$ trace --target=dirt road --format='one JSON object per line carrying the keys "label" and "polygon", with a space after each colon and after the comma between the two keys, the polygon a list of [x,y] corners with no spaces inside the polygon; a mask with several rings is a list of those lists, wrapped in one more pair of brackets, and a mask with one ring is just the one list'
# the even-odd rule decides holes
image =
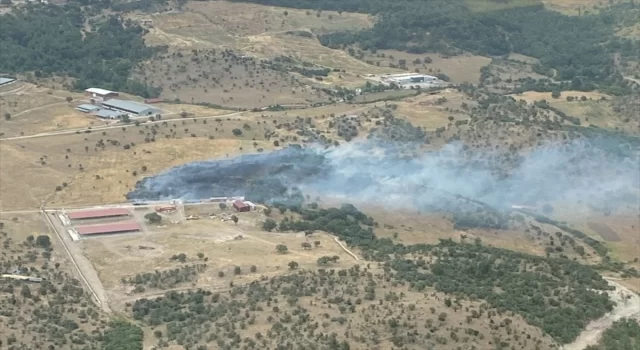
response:
{"label": "dirt road", "polygon": [[42,209],[42,214],[50,230],[56,235],[75,268],[77,274],[88,289],[96,302],[106,313],[111,313],[111,309],[109,305],[109,301],[105,291],[96,271],[90,261],[83,255],[80,247],[73,243],[70,236],[65,232],[59,232],[59,228],[56,227],[51,216],[54,213],[48,213]]}
{"label": "dirt road", "polygon": [[629,289],[621,285],[610,279],[607,279],[608,283],[616,288],[608,293],[612,301],[616,302],[617,306],[609,313],[597,320],[591,321],[575,341],[560,348],[560,350],[583,350],[589,346],[597,344],[603,333],[607,329],[615,322],[623,318],[634,318],[640,321],[640,296]]}
{"label": "dirt road", "polygon": [[[74,134],[78,132],[84,132],[91,129],[91,132],[97,132],[105,130],[126,127],[131,125],[116,123],[118,124],[101,127],[95,127],[90,129],[86,128],[70,129],[59,131],[42,133],[29,135],[1,138],[0,141],[20,140],[27,139],[43,137],[57,136],[62,135]],[[228,114],[202,117],[190,118],[189,119],[193,120],[220,118],[228,118],[237,116],[243,112],[235,112]],[[164,119],[156,121],[145,121],[144,125],[176,121],[184,120],[186,118],[175,118],[171,119]]]}

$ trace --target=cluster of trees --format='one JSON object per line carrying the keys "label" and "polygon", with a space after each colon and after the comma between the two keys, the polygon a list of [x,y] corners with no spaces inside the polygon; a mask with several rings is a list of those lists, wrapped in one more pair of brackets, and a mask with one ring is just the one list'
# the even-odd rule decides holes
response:
{"label": "cluster of trees", "polygon": [[487,301],[495,308],[509,310],[520,314],[531,324],[539,327],[561,343],[571,342],[584,328],[590,320],[600,317],[612,309],[613,305],[606,293],[600,293],[611,288],[594,269],[566,259],[544,258],[476,244],[458,244],[448,240],[430,249],[430,254],[436,258],[434,263],[429,264],[424,259],[396,259],[390,262],[389,266],[396,270],[398,279],[406,280],[420,291],[429,285],[443,292],[478,297]]}
{"label": "cluster of trees", "polygon": [[604,332],[598,345],[586,347],[586,350],[637,350],[640,346],[640,326],[636,320],[630,319],[621,319],[621,320],[614,322],[613,325]]}
{"label": "cluster of trees", "polygon": [[169,289],[181,283],[195,281],[199,275],[207,269],[207,264],[195,264],[190,266],[182,266],[179,268],[161,271],[157,270],[153,273],[145,273],[137,274],[133,277],[128,278],[123,278],[121,282],[141,287],[136,290],[142,292],[144,287],[159,289]]}
{"label": "cluster of trees", "polygon": [[144,335],[141,328],[133,324],[123,320],[117,320],[111,322],[106,330],[97,339],[102,342],[102,349],[107,350],[143,350],[143,339]]}
{"label": "cluster of trees", "polygon": [[123,20],[117,16],[112,16],[93,22],[91,31],[83,32],[85,24],[89,19],[89,14],[78,4],[71,3],[64,5],[31,6],[13,11],[5,16],[0,16],[0,58],[0,71],[16,73],[24,73],[33,72],[36,78],[58,75],[69,76],[75,79],[73,87],[77,90],[95,86],[117,91],[122,91],[145,97],[154,97],[159,94],[159,90],[142,82],[131,79],[131,72],[138,63],[149,58],[160,49],[147,47],[142,38],[146,31],[131,20]]}
{"label": "cluster of trees", "polygon": [[437,52],[452,56],[464,50],[484,55],[503,56],[513,52],[535,57],[541,60],[535,71],[563,81],[571,81],[577,78],[581,89],[601,88],[613,93],[629,92],[629,85],[616,70],[612,55],[616,51],[624,57],[640,57],[640,42],[614,36],[616,22],[621,21],[620,14],[638,4],[620,4],[601,10],[598,14],[585,16],[568,16],[546,9],[541,2],[534,1],[532,6],[520,6],[494,11],[472,11],[463,0],[441,0],[423,1],[401,0],[335,0],[318,2],[313,0],[235,0],[269,5],[368,13],[377,15],[379,19],[372,28],[357,32],[348,31],[328,34],[320,37],[322,44],[336,48],[356,44],[374,52],[378,49],[396,49],[414,53]]}
{"label": "cluster of trees", "polygon": [[419,127],[414,126],[408,121],[401,118],[397,118],[386,108],[382,113],[383,120],[375,123],[380,126],[371,129],[368,138],[371,139],[373,138],[383,140],[391,141],[399,144],[406,143],[425,143],[428,139],[425,130]]}

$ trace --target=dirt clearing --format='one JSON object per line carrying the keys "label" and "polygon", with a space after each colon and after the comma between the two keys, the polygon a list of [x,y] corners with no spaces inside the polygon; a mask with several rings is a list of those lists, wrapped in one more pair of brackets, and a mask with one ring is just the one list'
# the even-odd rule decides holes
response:
{"label": "dirt clearing", "polygon": [[620,236],[619,238],[618,234],[605,224],[592,222],[588,223],[589,228],[590,228],[598,233],[603,239],[607,241],[611,241],[615,242],[620,241]]}

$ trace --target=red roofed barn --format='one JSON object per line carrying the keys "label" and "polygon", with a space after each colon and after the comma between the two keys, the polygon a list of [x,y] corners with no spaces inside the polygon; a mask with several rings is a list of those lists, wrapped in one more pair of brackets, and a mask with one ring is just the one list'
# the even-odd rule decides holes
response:
{"label": "red roofed barn", "polygon": [[122,208],[105,208],[101,209],[81,211],[75,211],[68,214],[69,219],[74,220],[87,219],[106,218],[111,217],[126,216],[130,215],[129,210]]}
{"label": "red roofed barn", "polygon": [[240,200],[236,200],[233,204],[233,207],[239,212],[246,212],[250,211],[251,207],[247,204]]}

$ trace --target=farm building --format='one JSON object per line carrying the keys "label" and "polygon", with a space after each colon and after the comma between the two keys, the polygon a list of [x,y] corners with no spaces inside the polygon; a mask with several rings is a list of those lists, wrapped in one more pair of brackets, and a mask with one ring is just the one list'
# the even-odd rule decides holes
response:
{"label": "farm building", "polygon": [[99,109],[95,111],[92,114],[100,118],[105,119],[117,119],[124,114],[124,113],[117,111],[110,110],[106,109]]}
{"label": "farm building", "polygon": [[10,78],[8,78],[0,77],[0,86],[3,86],[12,84],[12,83],[16,82],[16,79]]}
{"label": "farm building", "polygon": [[122,112],[135,114],[141,116],[146,115],[150,115],[161,112],[159,111],[161,110],[152,106],[137,102],[117,99],[111,99],[102,103],[103,107]]}
{"label": "farm building", "polygon": [[119,96],[119,93],[117,92],[112,91],[99,88],[90,88],[85,90],[85,95],[95,99],[107,100]]}
{"label": "farm building", "polygon": [[137,223],[133,221],[128,222],[123,222],[108,224],[95,225],[81,226],[77,226],[76,229],[77,233],[81,235],[108,234],[111,233],[117,233],[134,232],[141,231],[141,226]]}
{"label": "farm building", "polygon": [[124,216],[129,216],[130,212],[126,209],[122,208],[103,208],[105,209],[100,209],[81,211],[77,211],[69,213],[67,215],[69,219],[74,220],[105,218]]}
{"label": "farm building", "polygon": [[251,210],[251,207],[243,201],[239,200],[237,200],[233,203],[233,207],[239,212],[247,212]]}
{"label": "farm building", "polygon": [[382,77],[382,81],[386,83],[391,84],[392,83],[404,88],[409,88],[413,86],[427,87],[438,84],[439,80],[438,78],[433,76],[421,74],[405,73],[399,74],[389,75]]}
{"label": "farm building", "polygon": [[95,105],[89,104],[79,104],[75,109],[79,111],[84,113],[88,113],[96,111],[100,109],[100,107]]}

